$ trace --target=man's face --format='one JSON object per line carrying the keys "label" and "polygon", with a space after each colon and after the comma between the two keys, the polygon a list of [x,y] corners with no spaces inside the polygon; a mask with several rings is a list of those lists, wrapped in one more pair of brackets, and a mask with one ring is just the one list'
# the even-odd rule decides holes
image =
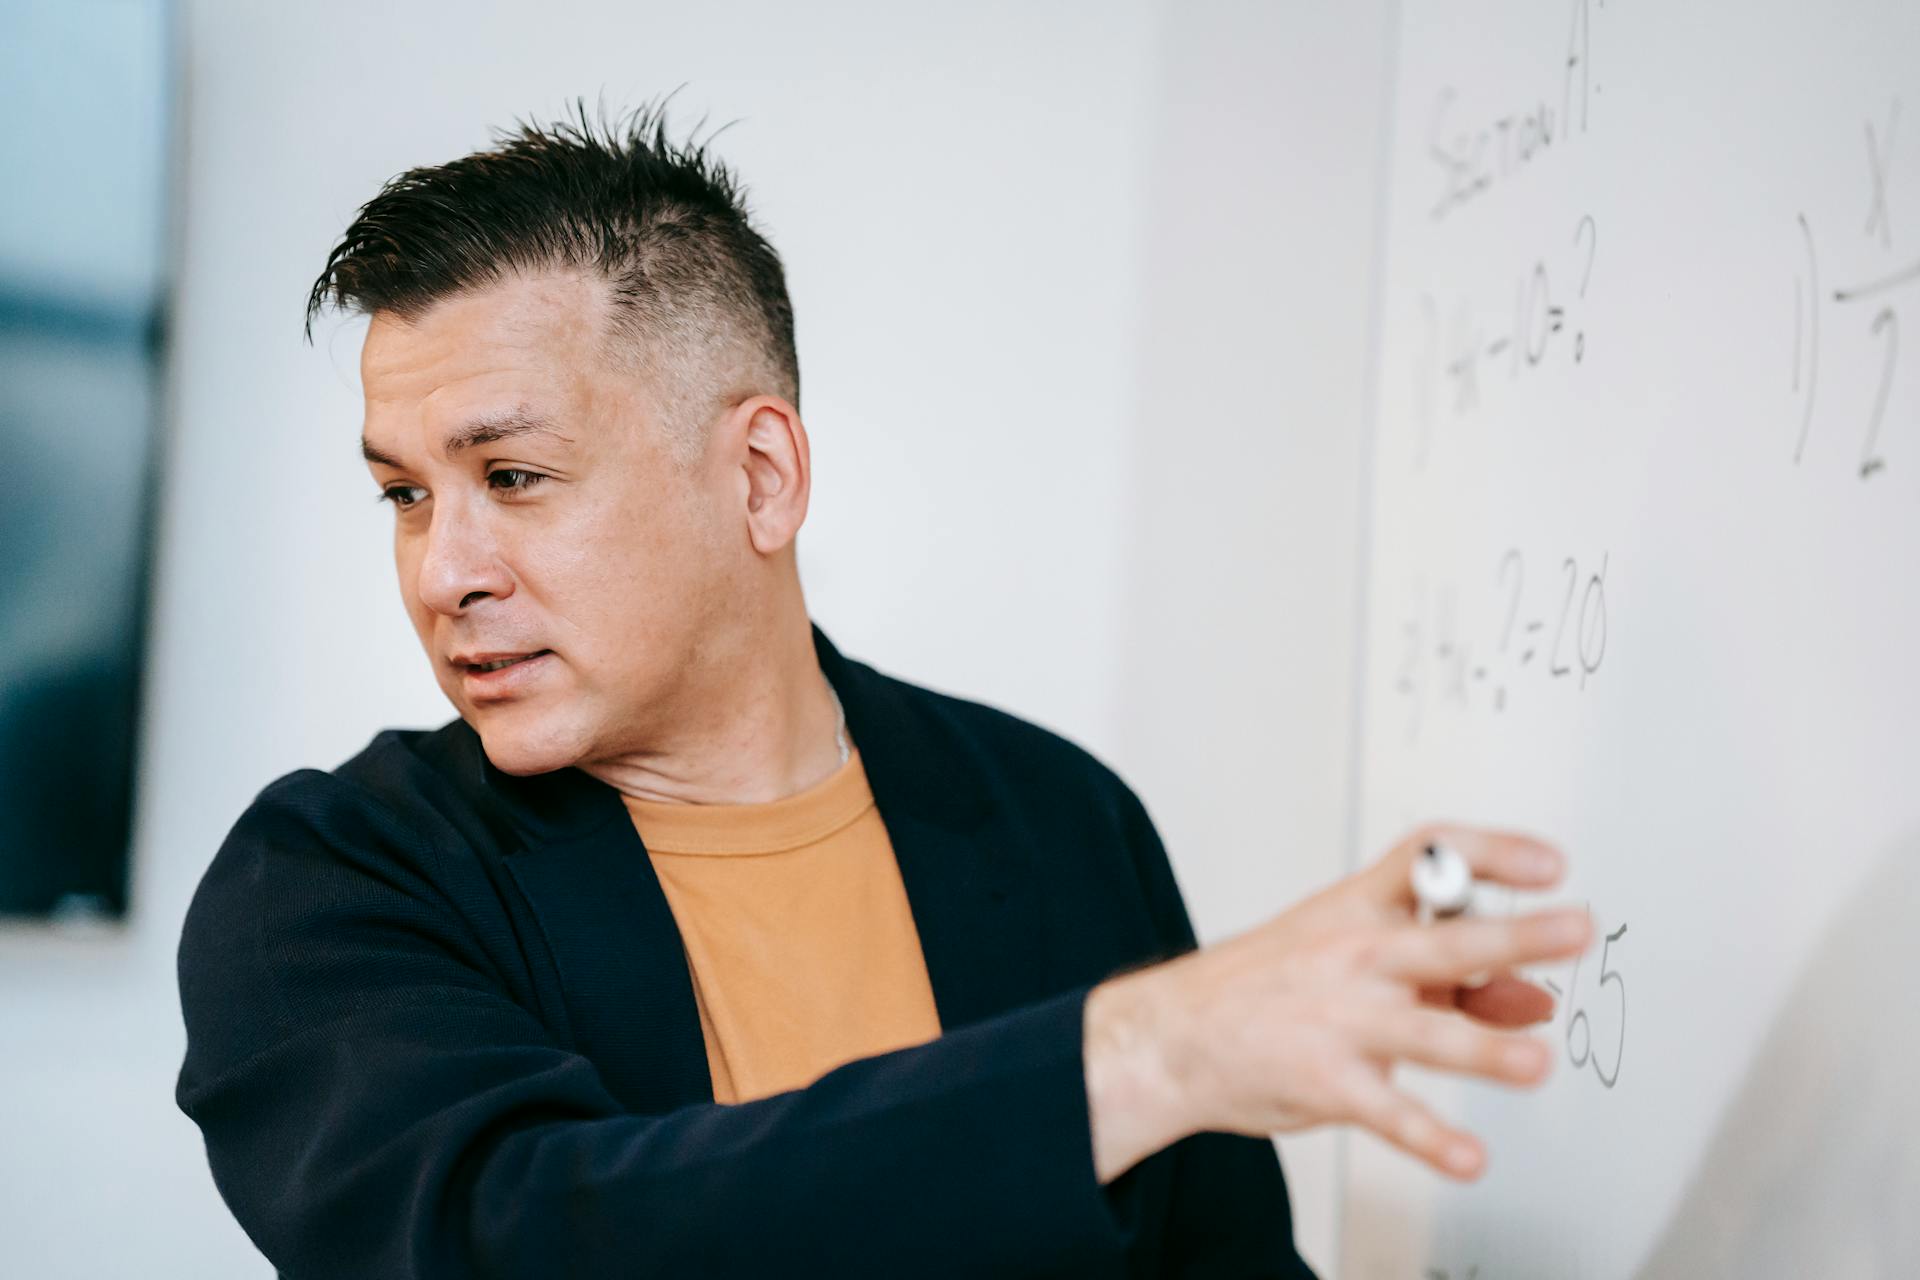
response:
{"label": "man's face", "polygon": [[[604,355],[605,301],[600,282],[580,277],[509,277],[501,284],[443,301],[411,325],[382,312],[372,319],[362,356],[366,445],[373,477],[395,504],[395,556],[404,603],[445,694],[480,734],[491,762],[508,773],[529,774],[614,756],[642,740],[700,662],[699,643],[736,589],[751,548],[739,515],[737,479],[709,453],[689,466],[676,462],[645,379],[614,367]],[[519,658],[500,670],[480,671],[474,663]]]}

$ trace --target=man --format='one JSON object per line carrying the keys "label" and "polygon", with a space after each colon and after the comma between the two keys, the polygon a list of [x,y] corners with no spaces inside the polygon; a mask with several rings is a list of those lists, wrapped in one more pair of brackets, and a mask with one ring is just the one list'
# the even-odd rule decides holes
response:
{"label": "man", "polygon": [[[1546,1071],[1545,1047],[1511,1031],[1552,1007],[1508,968],[1578,953],[1590,931],[1579,913],[1416,927],[1406,882],[1417,839],[1256,931],[1199,951],[1165,854],[1140,801],[1079,747],[1003,713],[898,681],[841,655],[808,618],[793,556],[812,478],[780,259],[749,223],[733,178],[700,147],[673,145],[657,112],[600,127],[579,122],[522,130],[491,150],[398,177],[368,203],[333,252],[308,302],[366,311],[364,457],[395,514],[395,553],[405,605],[457,718],[436,731],[386,731],[335,771],[299,770],[267,786],[234,825],[194,897],[179,953],[188,1047],[176,1097],[204,1132],[216,1183],[249,1235],[285,1274],[303,1276],[816,1275],[1303,1276],[1270,1132],[1357,1121],[1459,1177],[1477,1172],[1480,1150],[1389,1085],[1396,1059],[1527,1084]],[[1534,888],[1558,881],[1559,855],[1522,837],[1447,830],[1482,878]]]}

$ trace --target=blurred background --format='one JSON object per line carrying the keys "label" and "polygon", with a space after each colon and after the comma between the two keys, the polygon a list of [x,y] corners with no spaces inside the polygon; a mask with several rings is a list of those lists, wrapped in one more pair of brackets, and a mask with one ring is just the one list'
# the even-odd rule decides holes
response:
{"label": "blurred background", "polygon": [[[303,344],[302,304],[334,238],[385,178],[487,145],[490,127],[557,115],[576,95],[629,107],[673,89],[676,126],[732,124],[718,142],[789,270],[816,476],[800,565],[815,617],[844,651],[904,678],[994,703],[1067,734],[1120,770],[1159,823],[1203,939],[1242,929],[1338,875],[1346,867],[1368,345],[1390,5],[1210,0],[1026,0],[1020,3],[443,3],[0,0],[0,434],[9,482],[0,493],[0,638],[0,1215],[0,1275],[258,1277],[271,1272],[218,1201],[195,1130],[170,1097],[183,1046],[173,965],[181,918],[200,873],[249,799],[287,770],[338,765],[384,726],[435,726],[452,717],[400,608],[390,555],[390,520],[359,457],[358,322],[328,320]],[[1333,1275],[1338,1146],[1325,1135],[1282,1142],[1302,1252]]]}

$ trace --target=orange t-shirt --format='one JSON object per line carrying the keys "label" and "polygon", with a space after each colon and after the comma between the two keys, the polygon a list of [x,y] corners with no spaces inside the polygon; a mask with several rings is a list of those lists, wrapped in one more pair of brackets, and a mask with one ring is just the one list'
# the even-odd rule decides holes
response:
{"label": "orange t-shirt", "polygon": [[845,1062],[928,1041],[941,1031],[916,929],[893,850],[856,749],[832,775],[804,791],[775,801],[740,805],[701,805],[624,798],[677,922],[689,963],[716,1102],[740,1102],[804,1086]]}

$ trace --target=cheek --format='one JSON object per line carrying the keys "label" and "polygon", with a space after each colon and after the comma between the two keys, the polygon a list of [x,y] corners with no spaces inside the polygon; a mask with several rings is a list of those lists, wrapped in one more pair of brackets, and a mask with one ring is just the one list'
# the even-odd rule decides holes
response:
{"label": "cheek", "polygon": [[710,522],[693,504],[634,505],[626,507],[612,505],[527,553],[525,574],[546,607],[580,632],[589,646],[618,656],[624,665],[632,661],[634,643],[656,644],[680,631],[700,624],[702,603],[724,571],[724,553]]}

